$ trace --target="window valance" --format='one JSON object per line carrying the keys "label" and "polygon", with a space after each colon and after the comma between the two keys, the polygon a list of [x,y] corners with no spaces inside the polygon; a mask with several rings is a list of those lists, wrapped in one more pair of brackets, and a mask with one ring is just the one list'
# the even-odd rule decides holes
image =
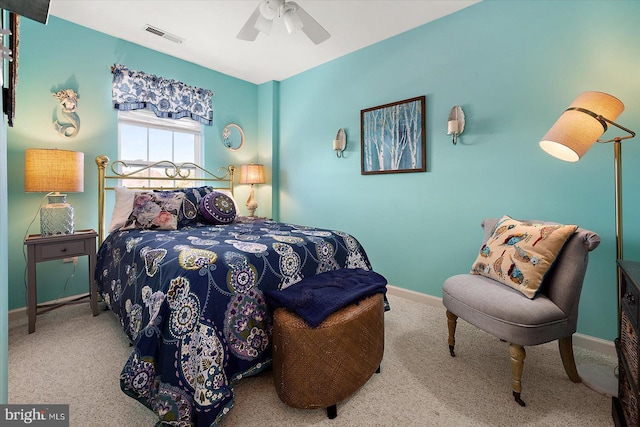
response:
{"label": "window valance", "polygon": [[112,67],[113,80],[112,87],[113,108],[124,111],[139,109],[148,109],[154,112],[158,117],[176,119],[187,117],[207,125],[212,125],[213,117],[212,98],[213,94],[210,90],[189,86],[184,83],[129,69],[123,65],[117,64]]}

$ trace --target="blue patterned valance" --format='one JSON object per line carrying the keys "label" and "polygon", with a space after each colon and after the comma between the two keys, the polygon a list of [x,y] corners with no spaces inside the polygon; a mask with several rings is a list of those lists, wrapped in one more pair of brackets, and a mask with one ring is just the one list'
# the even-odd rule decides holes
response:
{"label": "blue patterned valance", "polygon": [[190,86],[178,81],[164,78],[142,72],[129,69],[122,65],[117,64],[112,67],[113,78],[112,91],[113,105],[114,109],[123,110],[148,109],[154,112],[158,117],[176,119],[187,117],[207,125],[212,125],[213,119],[212,99],[213,93],[209,90]]}

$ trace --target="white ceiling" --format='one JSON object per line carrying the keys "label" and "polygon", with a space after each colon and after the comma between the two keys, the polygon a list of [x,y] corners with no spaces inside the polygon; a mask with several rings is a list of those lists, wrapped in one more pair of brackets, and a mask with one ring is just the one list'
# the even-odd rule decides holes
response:
{"label": "white ceiling", "polygon": [[[457,11],[478,2],[478,0],[297,0],[298,4],[331,34],[330,39],[316,46],[300,31],[289,36],[281,19],[275,19],[270,36],[259,34],[254,43],[236,39],[236,35],[261,1],[259,0],[51,0],[49,14],[181,59],[257,84],[273,80],[280,81],[321,64]],[[184,43],[178,44],[144,31],[147,24],[184,39]]]}

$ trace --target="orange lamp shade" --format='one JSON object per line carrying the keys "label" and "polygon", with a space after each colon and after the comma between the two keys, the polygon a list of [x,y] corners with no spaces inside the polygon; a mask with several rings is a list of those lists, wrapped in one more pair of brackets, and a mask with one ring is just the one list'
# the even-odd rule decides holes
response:
{"label": "orange lamp shade", "polygon": [[74,151],[54,149],[27,149],[25,152],[25,181],[24,188],[25,192],[83,192],[84,188],[84,153]]}

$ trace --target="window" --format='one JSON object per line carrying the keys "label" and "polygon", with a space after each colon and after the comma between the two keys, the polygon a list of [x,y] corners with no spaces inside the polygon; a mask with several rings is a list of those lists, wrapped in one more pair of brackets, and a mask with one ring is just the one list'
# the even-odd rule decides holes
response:
{"label": "window", "polygon": [[[118,139],[119,159],[127,164],[127,167],[122,167],[119,173],[130,173],[136,170],[150,166],[160,161],[169,160],[176,164],[188,163],[201,164],[202,152],[202,124],[193,120],[185,118],[178,120],[159,118],[149,111],[145,110],[118,111]],[[176,175],[176,171],[165,164],[146,169],[138,175],[145,178],[135,182],[129,181],[128,186],[144,187],[151,186],[176,187],[176,182],[169,178]],[[179,171],[182,177],[192,176],[197,179],[201,173],[195,168],[187,167]],[[179,186],[195,186],[197,181],[192,182],[181,182]]]}

